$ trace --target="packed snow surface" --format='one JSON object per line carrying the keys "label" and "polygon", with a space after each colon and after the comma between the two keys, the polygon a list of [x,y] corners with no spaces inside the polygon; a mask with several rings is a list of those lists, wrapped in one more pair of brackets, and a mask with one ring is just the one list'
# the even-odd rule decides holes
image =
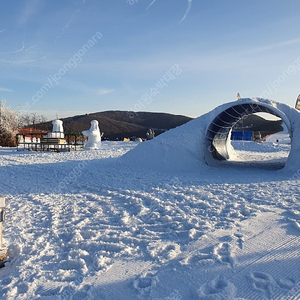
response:
{"label": "packed snow surface", "polygon": [[[231,154],[231,158],[228,160],[232,165],[248,167],[264,168],[273,169],[280,169],[284,167],[287,161],[291,148],[291,141],[287,138],[285,134],[276,134],[277,139],[273,142],[270,137],[270,142],[264,142],[238,141],[231,141],[231,146],[232,144],[234,150]],[[228,162],[223,163],[228,164]]]}
{"label": "packed snow surface", "polygon": [[122,163],[118,157],[135,147],[139,143],[103,142],[101,150],[54,153],[17,152],[13,149],[0,148],[1,194],[7,194],[7,218],[4,224],[4,243],[9,249],[9,260],[0,271],[0,299],[296,299],[300,294],[300,270],[298,266],[300,239],[299,178],[290,172],[225,167],[221,168],[207,168],[205,174],[200,172],[172,173],[139,168],[134,162],[130,165]]}
{"label": "packed snow surface", "polygon": [[300,174],[297,170],[298,160],[294,156],[295,168],[272,169],[263,164],[259,168],[240,163],[248,159],[253,161],[286,162],[291,149],[289,144],[271,141],[261,144],[232,143],[235,150],[235,159],[217,167],[210,167],[205,164],[201,155],[201,141],[194,137],[204,131],[210,116],[206,115],[145,143],[103,142],[100,150],[55,153],[51,152],[31,152],[17,151],[12,148],[0,148],[0,194],[7,196],[6,220],[4,224],[4,245],[8,248],[9,258],[0,272],[0,299],[153,299],[157,300],[220,299],[300,299],[300,273],[299,262],[300,236],[300,214],[299,192]]}

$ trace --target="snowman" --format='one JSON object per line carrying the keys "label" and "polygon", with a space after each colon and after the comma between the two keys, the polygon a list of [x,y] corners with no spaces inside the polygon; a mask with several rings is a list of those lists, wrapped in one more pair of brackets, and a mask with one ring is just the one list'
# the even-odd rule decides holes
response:
{"label": "snowman", "polygon": [[88,130],[82,132],[83,135],[88,136],[88,141],[85,145],[85,149],[99,149],[101,146],[101,136],[99,127],[98,123],[99,124],[97,120],[92,120],[91,123],[91,128]]}

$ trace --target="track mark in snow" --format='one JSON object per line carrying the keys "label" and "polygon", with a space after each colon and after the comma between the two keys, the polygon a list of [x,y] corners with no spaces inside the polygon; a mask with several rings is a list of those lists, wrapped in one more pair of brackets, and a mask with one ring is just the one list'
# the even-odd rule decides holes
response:
{"label": "track mark in snow", "polygon": [[299,220],[289,218],[288,220],[296,230],[300,233],[300,225]]}
{"label": "track mark in snow", "polygon": [[269,274],[261,272],[251,272],[250,275],[249,275],[252,282],[254,288],[259,291],[263,293],[266,298],[271,299],[271,293],[272,285],[274,285],[274,281],[272,277]]}
{"label": "track mark in snow", "polygon": [[199,252],[199,253],[196,254],[188,257],[181,261],[181,264],[184,265],[193,264],[191,265],[198,264],[203,264],[210,263],[214,263],[213,256],[212,254],[208,254]]}
{"label": "track mark in snow", "polygon": [[149,292],[150,293],[152,288],[155,287],[158,282],[158,278],[157,278],[156,274],[146,272],[136,277],[133,282],[133,287],[137,290],[139,294],[145,296],[149,296]]}
{"label": "track mark in snow", "polygon": [[189,230],[189,238],[192,239],[197,239],[203,235],[203,232],[199,230],[197,230],[194,228],[193,228]]}
{"label": "track mark in snow", "polygon": [[240,234],[236,233],[235,236],[237,238],[237,242],[240,249],[243,249],[244,238],[242,234]]}
{"label": "track mark in snow", "polygon": [[27,292],[29,288],[28,284],[26,283],[20,283],[17,288],[18,288],[18,294],[22,294]]}
{"label": "track mark in snow", "polygon": [[236,287],[230,282],[226,280],[225,280],[223,276],[219,276],[219,277],[204,285],[202,285],[198,291],[198,296],[199,294],[200,299],[232,299],[235,297],[236,291]]}
{"label": "track mark in snow", "polygon": [[179,291],[177,290],[174,291],[166,297],[162,298],[156,298],[154,299],[161,300],[180,300],[184,299],[181,295]]}
{"label": "track mark in snow", "polygon": [[216,246],[213,252],[214,253],[214,257],[219,261],[223,263],[229,264],[232,268],[234,264],[234,261],[232,257],[231,256],[231,249],[230,245],[227,242],[219,244],[217,247]]}
{"label": "track mark in snow", "polygon": [[164,263],[171,260],[175,259],[181,252],[180,247],[178,244],[174,243],[162,243],[164,242],[159,243],[155,242],[156,243],[150,243],[148,247],[148,251],[151,257],[158,260],[159,262]]}
{"label": "track mark in snow", "polygon": [[290,290],[295,286],[295,282],[294,280],[290,278],[285,278],[287,279],[279,279],[277,282],[278,286],[283,289],[286,290]]}

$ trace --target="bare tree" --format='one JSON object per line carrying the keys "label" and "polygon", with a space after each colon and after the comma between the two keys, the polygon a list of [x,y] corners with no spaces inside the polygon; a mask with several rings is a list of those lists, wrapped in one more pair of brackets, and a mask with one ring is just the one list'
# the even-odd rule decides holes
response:
{"label": "bare tree", "polygon": [[41,129],[45,129],[45,124],[48,120],[47,119],[44,115],[39,115],[38,118],[38,123],[41,124],[40,130]]}
{"label": "bare tree", "polygon": [[6,102],[7,101],[4,100],[0,101],[0,146],[15,146],[15,136],[17,132],[18,124],[19,122],[18,113],[12,110],[8,107],[6,106]]}
{"label": "bare tree", "polygon": [[38,122],[38,118],[39,118],[37,114],[38,113],[33,112],[32,114],[31,112],[31,122],[33,126],[34,129],[35,127],[35,126]]}
{"label": "bare tree", "polygon": [[19,122],[20,120],[19,125],[21,127],[23,127],[28,126],[32,124],[31,119],[31,118],[30,114],[22,114],[24,115],[20,115]]}
{"label": "bare tree", "polygon": [[18,127],[28,127],[30,126],[35,128],[35,125],[40,124],[44,125],[47,121],[47,118],[43,115],[38,115],[38,114],[34,112],[29,114],[29,113],[21,115],[20,118],[20,126]]}

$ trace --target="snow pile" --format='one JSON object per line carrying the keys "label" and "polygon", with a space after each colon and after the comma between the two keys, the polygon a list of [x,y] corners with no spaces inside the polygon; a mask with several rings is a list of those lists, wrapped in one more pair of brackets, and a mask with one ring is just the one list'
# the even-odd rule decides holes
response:
{"label": "snow pile", "polygon": [[210,114],[206,114],[201,117],[191,121],[179,127],[170,130],[156,137],[155,139],[141,143],[136,148],[124,155],[121,159],[122,163],[133,164],[137,166],[158,171],[168,171],[185,172],[198,170],[206,166],[204,159],[205,147],[205,133],[207,125],[210,119]]}
{"label": "snow pile", "polygon": [[[122,162],[131,164],[134,163],[144,168],[160,171],[192,172],[200,172],[206,170],[206,166],[205,157],[208,151],[205,145],[205,136],[207,128],[214,119],[223,111],[234,105],[246,103],[259,104],[266,106],[274,110],[283,120],[286,125],[289,129],[292,140],[292,144],[291,151],[286,164],[285,169],[294,171],[300,169],[300,162],[299,158],[300,148],[300,113],[296,110],[284,104],[278,103],[274,101],[265,99],[240,99],[240,100],[221,105],[212,111],[204,115],[181,126],[171,130],[157,137],[153,140],[141,144],[122,158]],[[234,148],[229,146],[229,155],[235,157]]]}

